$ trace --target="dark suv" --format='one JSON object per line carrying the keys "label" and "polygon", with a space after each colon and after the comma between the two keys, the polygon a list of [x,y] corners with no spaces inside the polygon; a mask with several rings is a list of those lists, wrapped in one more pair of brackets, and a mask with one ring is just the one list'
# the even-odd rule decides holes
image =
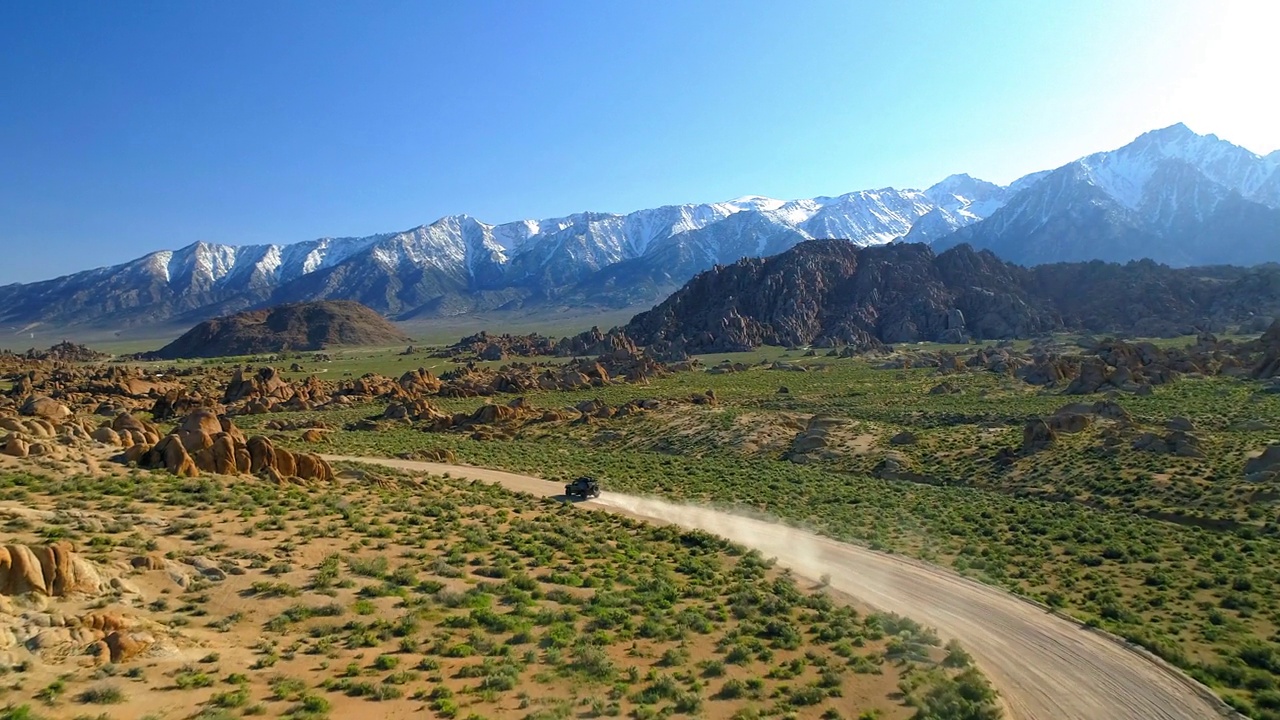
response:
{"label": "dark suv", "polygon": [[600,495],[600,487],[598,481],[590,477],[580,477],[565,486],[565,496],[569,498],[579,497],[586,499],[597,497]]}

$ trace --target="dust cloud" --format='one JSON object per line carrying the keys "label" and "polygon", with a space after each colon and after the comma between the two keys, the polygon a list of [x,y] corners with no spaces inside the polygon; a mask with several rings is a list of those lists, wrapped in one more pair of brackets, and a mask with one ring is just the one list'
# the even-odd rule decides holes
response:
{"label": "dust cloud", "polygon": [[[1228,713],[1210,691],[1164,663],[1020,599],[1000,589],[912,559],[826,538],[799,528],[736,511],[609,493],[583,505],[716,534],[762,553],[807,579],[830,575],[830,589],[848,594],[873,609],[901,613],[937,630],[944,638],[960,638],[1005,698],[1009,716],[1018,720],[1153,720],[1203,720]],[[498,483],[512,490],[544,497],[557,497],[562,487],[538,478],[488,469],[404,460],[328,456],[329,461],[355,461]]]}
{"label": "dust cloud", "polygon": [[748,516],[728,510],[696,505],[670,503],[662,500],[615,494],[610,493],[594,500],[593,504],[642,518],[670,523],[686,528],[703,530],[760,552],[765,558],[776,558],[778,563],[800,575],[813,579],[830,576],[832,587],[852,593],[859,589],[851,578],[835,577],[839,569],[826,559],[826,545],[830,542],[813,533],[765,518]]}

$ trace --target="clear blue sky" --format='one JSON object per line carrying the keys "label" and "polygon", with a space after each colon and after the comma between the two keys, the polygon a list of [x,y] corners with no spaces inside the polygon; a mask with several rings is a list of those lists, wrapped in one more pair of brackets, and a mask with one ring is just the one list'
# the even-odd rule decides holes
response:
{"label": "clear blue sky", "polygon": [[237,244],[292,241],[404,229],[457,212],[496,222],[590,210],[623,212],[670,203],[723,200],[746,194],[793,198],[887,186],[922,187],[957,171],[1001,182],[1127,142],[1143,131],[1181,121],[1264,153],[1280,147],[1275,81],[1280,3],[974,0],[970,2],[669,1],[649,2],[400,2],[254,1],[50,2],[0,2],[0,283],[40,279],[204,240]]}

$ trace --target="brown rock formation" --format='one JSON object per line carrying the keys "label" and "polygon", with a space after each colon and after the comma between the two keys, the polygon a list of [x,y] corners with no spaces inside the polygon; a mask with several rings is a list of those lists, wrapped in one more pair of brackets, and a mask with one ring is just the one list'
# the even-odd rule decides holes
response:
{"label": "brown rock formation", "polygon": [[71,545],[65,542],[41,546],[12,545],[0,548],[0,595],[20,595],[30,593],[59,597],[81,592],[88,593],[97,592],[101,582],[97,572],[90,564],[75,554]]}
{"label": "brown rock formation", "polygon": [[[285,478],[297,478],[304,481],[330,482],[335,478],[331,466],[319,456],[307,453],[294,454],[282,448],[275,448],[269,439],[262,436],[246,437],[228,417],[219,417],[207,408],[200,408],[190,414],[168,435],[159,439],[154,445],[136,444],[128,447],[122,458],[127,462],[137,462],[141,467],[164,469],[177,476],[194,477],[203,472],[229,475],[242,474],[268,475],[272,470]],[[114,425],[121,428],[147,427],[135,418],[123,416],[117,418]]]}
{"label": "brown rock formation", "polygon": [[110,661],[117,664],[126,662],[145,652],[151,644],[148,637],[140,634],[126,633],[117,630],[110,633],[102,641],[106,647]]}
{"label": "brown rock formation", "polygon": [[1032,418],[1024,424],[1021,450],[1022,454],[1032,454],[1051,447],[1056,441],[1056,433],[1043,418]]}
{"label": "brown rock formation", "polygon": [[23,405],[20,410],[21,415],[45,418],[50,420],[59,421],[70,417],[73,413],[67,406],[48,397],[30,397]]}

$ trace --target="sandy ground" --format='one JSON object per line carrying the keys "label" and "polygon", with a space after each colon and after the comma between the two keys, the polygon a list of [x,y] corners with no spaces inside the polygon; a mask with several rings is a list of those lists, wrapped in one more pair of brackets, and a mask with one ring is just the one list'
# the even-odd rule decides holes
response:
{"label": "sandy ground", "polygon": [[[679,505],[656,500],[609,493],[585,505],[712,532],[777,558],[779,563],[809,577],[829,576],[832,588],[849,594],[878,609],[900,613],[937,629],[942,636],[957,639],[968,649],[1002,695],[1014,720],[1186,720],[1232,716],[1206,689],[1164,663],[1001,590],[913,560],[839,542],[793,528],[705,508]],[[353,461],[498,483],[510,489],[542,496],[560,496],[564,486],[534,477],[473,467],[380,458],[325,456],[329,461]]]}

